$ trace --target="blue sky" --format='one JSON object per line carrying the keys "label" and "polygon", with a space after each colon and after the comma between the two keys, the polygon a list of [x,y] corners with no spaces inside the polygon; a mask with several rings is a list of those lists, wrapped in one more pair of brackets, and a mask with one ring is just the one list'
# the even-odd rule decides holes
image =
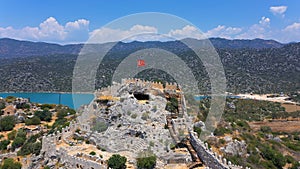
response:
{"label": "blue sky", "polygon": [[[10,0],[8,1],[0,0],[0,38],[6,37],[19,39],[60,43],[72,43],[85,42],[93,32],[110,22],[118,18],[135,13],[148,12],[159,12],[171,14],[185,19],[192,23],[194,27],[200,28],[205,35],[209,37],[220,37],[232,39],[252,39],[256,38],[273,39],[283,42],[300,41],[300,1],[294,0],[265,0],[230,0],[226,1],[216,0],[203,1],[195,0],[191,1],[163,0],[121,0],[99,1],[98,0],[86,2],[80,1],[45,0],[45,1],[32,0],[24,1]],[[182,26],[179,27],[174,26],[173,30],[179,30],[174,32],[181,32],[179,38],[193,36],[193,29],[190,25]],[[139,29],[156,31],[160,29],[153,25],[147,25],[147,21],[135,24],[140,25]],[[125,32],[118,32],[118,36],[124,36]],[[164,30],[164,33],[169,35],[168,30]],[[115,40],[107,38],[107,41]],[[154,29],[149,29],[149,26]],[[122,30],[129,29],[130,27]]]}

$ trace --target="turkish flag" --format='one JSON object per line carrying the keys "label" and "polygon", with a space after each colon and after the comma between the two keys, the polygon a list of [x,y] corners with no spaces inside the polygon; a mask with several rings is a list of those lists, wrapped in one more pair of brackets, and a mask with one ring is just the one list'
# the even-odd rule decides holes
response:
{"label": "turkish flag", "polygon": [[137,66],[140,67],[145,66],[145,61],[140,59],[137,61]]}

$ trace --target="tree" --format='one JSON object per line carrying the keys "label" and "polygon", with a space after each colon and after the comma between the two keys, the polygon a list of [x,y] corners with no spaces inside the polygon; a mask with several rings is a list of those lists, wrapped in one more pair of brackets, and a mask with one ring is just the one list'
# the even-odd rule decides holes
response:
{"label": "tree", "polygon": [[20,137],[16,137],[13,142],[12,144],[12,148],[14,149],[20,147],[24,144],[25,141],[26,140]]}
{"label": "tree", "polygon": [[26,135],[27,135],[26,131],[23,129],[19,129],[17,133],[16,137],[20,137],[26,139]]}
{"label": "tree", "polygon": [[41,142],[37,141],[37,139],[42,135],[40,134],[35,134],[37,135],[33,135],[30,137],[29,138],[17,153],[17,155],[23,156],[31,154],[39,155],[40,153],[40,149],[41,151],[42,146]]}
{"label": "tree", "polygon": [[62,119],[67,116],[70,115],[76,114],[76,111],[74,109],[68,108],[59,108],[61,109],[57,109],[57,114],[55,115],[59,118],[57,119]]}
{"label": "tree", "polygon": [[0,131],[9,131],[13,129],[15,125],[15,120],[14,116],[6,116],[1,119],[0,120]]}
{"label": "tree", "polygon": [[6,150],[8,145],[10,144],[10,141],[8,140],[4,140],[0,142],[0,150]]}
{"label": "tree", "polygon": [[42,107],[40,108],[44,110],[47,109],[49,109],[47,110],[55,108],[56,105],[54,104],[43,104],[39,107]]}
{"label": "tree", "polygon": [[25,122],[26,125],[36,125],[40,124],[41,121],[39,117],[35,116],[30,119],[26,119]]}
{"label": "tree", "polygon": [[108,167],[112,168],[113,169],[124,169],[126,168],[126,164],[127,158],[118,154],[115,154],[111,156],[108,161]]}
{"label": "tree", "polygon": [[30,105],[26,103],[18,103],[17,105],[16,103],[16,108],[19,109],[30,109]]}
{"label": "tree", "polygon": [[138,158],[137,161],[137,167],[140,169],[153,169],[155,167],[156,163],[156,157],[155,155],[151,155],[153,156]]}
{"label": "tree", "polygon": [[12,148],[14,149],[20,147],[25,143],[26,139],[26,133],[23,129],[19,129],[17,134],[12,144]]}
{"label": "tree", "polygon": [[39,155],[40,153],[40,149],[41,151],[42,146],[41,142],[32,143],[28,143],[26,142],[18,152],[17,155],[23,156],[31,154]]}
{"label": "tree", "polygon": [[4,166],[0,167],[2,169],[21,169],[22,167],[21,163],[17,162],[15,162],[12,158],[8,158],[4,160],[3,165]]}
{"label": "tree", "polygon": [[45,121],[50,122],[52,119],[52,113],[47,109],[42,110],[44,111],[37,111],[33,114],[38,117],[39,117],[41,121]]}
{"label": "tree", "polygon": [[14,130],[10,132],[7,134],[8,139],[10,140],[14,140],[17,132],[18,131]]}

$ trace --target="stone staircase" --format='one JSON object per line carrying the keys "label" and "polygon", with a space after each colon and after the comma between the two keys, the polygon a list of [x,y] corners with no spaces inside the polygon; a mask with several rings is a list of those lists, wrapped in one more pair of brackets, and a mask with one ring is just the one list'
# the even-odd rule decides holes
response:
{"label": "stone staircase", "polygon": [[134,144],[131,148],[132,151],[134,152],[138,152],[142,150],[147,149],[148,145],[145,141],[141,140],[137,140],[139,141],[132,143]]}

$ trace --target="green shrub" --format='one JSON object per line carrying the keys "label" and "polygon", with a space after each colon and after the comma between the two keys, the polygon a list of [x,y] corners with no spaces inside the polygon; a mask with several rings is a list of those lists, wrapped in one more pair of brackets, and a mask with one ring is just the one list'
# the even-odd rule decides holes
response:
{"label": "green shrub", "polygon": [[193,128],[194,132],[196,132],[198,136],[199,137],[202,131],[203,130],[199,127],[194,126]]}
{"label": "green shrub", "polygon": [[59,118],[57,119],[62,119],[67,116],[69,115],[73,115],[77,113],[76,112],[74,109],[68,108],[58,108],[57,110],[57,114],[55,115]]}
{"label": "green shrub", "polygon": [[2,169],[21,169],[22,167],[21,163],[17,162],[15,162],[12,158],[8,158],[4,160],[2,167],[0,167]]}
{"label": "green shrub", "polygon": [[240,120],[236,122],[236,126],[237,125],[243,128],[244,129],[249,130],[250,128],[250,127],[247,122],[243,120]]}
{"label": "green shrub", "polygon": [[55,108],[56,105],[54,104],[43,104],[39,107],[42,107],[40,108],[44,110],[47,109],[51,109]]}
{"label": "green shrub", "polygon": [[258,164],[260,159],[260,156],[256,155],[250,155],[247,159],[247,161],[253,164]]}
{"label": "green shrub", "polygon": [[271,133],[272,131],[270,127],[268,126],[261,126],[260,130],[264,133]]}
{"label": "green shrub", "polygon": [[295,143],[288,141],[289,142],[284,142],[285,145],[289,148],[295,151],[300,151],[300,142],[295,142]]}
{"label": "green shrub", "polygon": [[96,152],[92,151],[89,153],[89,154],[93,156],[96,155]]}
{"label": "green shrub", "polygon": [[42,146],[41,142],[31,143],[27,143],[27,142],[21,147],[20,151],[18,151],[17,155],[21,156],[25,156],[31,154],[39,155],[40,153],[40,149],[41,151]]}
{"label": "green shrub", "polygon": [[25,121],[25,125],[36,125],[40,124],[41,121],[39,117],[35,116],[30,119],[26,119]]}
{"label": "green shrub", "polygon": [[12,130],[15,126],[15,117],[13,116],[6,116],[0,119],[0,132],[3,131],[8,131]]}
{"label": "green shrub", "polygon": [[169,102],[167,102],[166,107],[165,109],[170,112],[175,113],[177,112],[178,108],[178,102],[177,98],[171,97]]}
{"label": "green shrub", "polygon": [[292,156],[288,155],[286,155],[285,158],[288,164],[289,162],[289,164],[297,162]]}
{"label": "green shrub", "polygon": [[45,121],[50,122],[52,119],[52,113],[47,109],[46,109],[42,111],[37,111],[33,114],[38,117],[39,117],[41,121]]}
{"label": "green shrub", "polygon": [[156,163],[156,156],[152,155],[154,156],[145,157],[141,158],[137,158],[137,167],[140,169],[153,169],[155,167]]}
{"label": "green shrub", "polygon": [[15,130],[12,131],[7,134],[7,136],[9,140],[13,140],[15,138],[17,131]]}
{"label": "green shrub", "polygon": [[4,141],[0,141],[0,150],[6,150],[8,145],[10,144],[10,141],[8,140],[2,140]]}
{"label": "green shrub", "polygon": [[272,162],[274,166],[279,167],[277,168],[281,168],[286,164],[286,160],[282,154],[282,153],[279,152],[269,146],[266,145],[265,144],[261,150],[261,153],[264,158]]}
{"label": "green shrub", "polygon": [[176,145],[172,143],[170,145],[170,149],[174,150],[176,147]]}
{"label": "green shrub", "polygon": [[108,160],[108,167],[109,167],[113,169],[124,169],[126,168],[126,164],[127,158],[118,154],[115,154],[111,156]]}
{"label": "green shrub", "polygon": [[229,133],[233,132],[229,129],[224,128],[226,127],[219,127],[215,129],[214,134],[216,136],[224,136],[225,133]]}
{"label": "green shrub", "polygon": [[26,139],[26,131],[22,130],[24,129],[19,129],[14,140],[13,139],[12,147],[13,151],[14,149],[20,147],[25,143]]}

